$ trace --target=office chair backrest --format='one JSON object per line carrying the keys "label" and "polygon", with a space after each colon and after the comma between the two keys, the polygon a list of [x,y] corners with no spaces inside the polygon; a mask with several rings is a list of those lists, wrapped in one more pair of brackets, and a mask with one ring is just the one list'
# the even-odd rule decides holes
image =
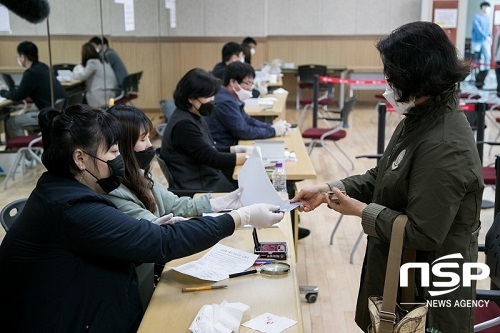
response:
{"label": "office chair backrest", "polygon": [[318,65],[311,64],[307,65],[302,65],[298,66],[298,71],[297,73],[299,82],[302,83],[311,83],[311,85],[314,81],[314,75],[325,76],[327,73],[327,67],[323,65]]}
{"label": "office chair backrest", "polygon": [[83,99],[84,92],[80,90],[78,91],[76,91],[69,93],[66,99],[66,103],[65,107],[68,107],[73,105],[77,105],[82,103]]}
{"label": "office chair backrest", "polygon": [[22,199],[16,200],[8,204],[1,210],[0,215],[0,221],[2,225],[6,232],[8,231],[15,221],[18,216],[22,211],[28,198],[24,198]]}
{"label": "office chair backrest", "polygon": [[66,98],[59,98],[61,99],[57,99],[54,103],[54,109],[59,110],[65,109],[64,108],[66,104]]}
{"label": "office chair backrest", "polygon": [[168,122],[176,108],[174,101],[175,100],[171,100],[167,99],[165,100],[161,100],[160,103],[160,107],[163,112],[165,118],[165,122]]}
{"label": "office chair backrest", "polygon": [[10,91],[15,90],[15,83],[11,75],[7,74],[2,74],[2,78],[4,82],[7,86],[9,90]]}
{"label": "office chair backrest", "polygon": [[495,217],[493,222],[491,226],[486,235],[485,241],[485,245],[486,263],[490,268],[490,278],[492,283],[498,288],[500,288],[500,212]]}
{"label": "office chair backrest", "polygon": [[166,163],[160,156],[160,149],[162,148],[156,148],[155,151],[157,160],[161,170],[166,178],[170,186],[172,183],[173,176],[172,175],[169,171],[168,167]]}

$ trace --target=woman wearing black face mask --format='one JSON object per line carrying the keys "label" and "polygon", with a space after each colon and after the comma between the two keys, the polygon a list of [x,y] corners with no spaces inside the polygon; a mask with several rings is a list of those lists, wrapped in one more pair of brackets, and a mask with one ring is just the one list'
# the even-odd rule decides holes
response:
{"label": "woman wearing black face mask", "polygon": [[[132,106],[126,105],[115,105],[106,112],[117,118],[121,124],[122,134],[118,143],[124,162],[126,171],[122,185],[107,196],[119,209],[128,215],[137,218],[142,218],[154,221],[160,217],[171,213],[176,216],[200,216],[205,212],[219,211],[223,209],[236,209],[242,207],[239,198],[239,189],[221,197],[213,198],[208,195],[194,199],[187,197],[179,197],[169,191],[160,183],[154,180],[150,171],[151,162],[155,155],[155,151],[149,139],[149,133],[154,126],[144,112]],[[211,104],[207,103],[202,105],[207,107],[208,112]]]}
{"label": "woman wearing black face mask", "polygon": [[48,171],[42,175],[21,212],[0,245],[0,307],[2,330],[6,332],[75,332],[87,330],[98,332],[135,332],[139,326],[143,313],[135,267],[136,263],[164,262],[190,255],[211,247],[243,224],[251,224],[257,227],[268,227],[280,220],[284,214],[272,213],[280,207],[264,204],[248,206],[217,217],[192,218],[188,223],[167,224],[169,218],[161,217],[153,223],[144,219],[139,220],[126,215],[102,195],[119,185],[123,171],[122,159],[117,144],[121,134],[121,126],[117,119],[109,114],[85,105],[74,105],[62,111],[47,109],[40,110],[39,121],[42,131],[44,150],[42,161]]}
{"label": "woman wearing black face mask", "polygon": [[216,192],[227,192],[235,190],[238,184],[232,178],[235,165],[243,164],[251,148],[237,146],[216,148],[216,144],[211,135],[204,116],[209,116],[214,108],[214,97],[220,87],[219,82],[212,75],[201,69],[196,68],[187,72],[178,83],[174,93],[174,100],[177,107],[168,123],[164,133],[160,155],[167,164],[173,177],[173,184],[169,184],[172,189],[201,190]]}

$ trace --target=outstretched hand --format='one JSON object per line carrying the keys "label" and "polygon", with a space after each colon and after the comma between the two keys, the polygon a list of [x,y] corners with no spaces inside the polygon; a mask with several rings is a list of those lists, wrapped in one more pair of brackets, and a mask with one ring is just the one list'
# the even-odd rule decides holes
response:
{"label": "outstretched hand", "polygon": [[338,200],[338,204],[331,200],[330,196],[326,192],[323,196],[329,207],[338,212],[344,215],[351,215],[361,217],[364,209],[368,204],[361,202],[356,199],[352,198],[347,195],[343,193],[337,188],[333,188],[333,192]]}
{"label": "outstretched hand", "polygon": [[301,202],[300,206],[298,207],[299,211],[309,212],[313,210],[317,207],[323,203],[326,203],[325,192],[319,187],[310,186],[303,189],[291,199],[291,202]]}

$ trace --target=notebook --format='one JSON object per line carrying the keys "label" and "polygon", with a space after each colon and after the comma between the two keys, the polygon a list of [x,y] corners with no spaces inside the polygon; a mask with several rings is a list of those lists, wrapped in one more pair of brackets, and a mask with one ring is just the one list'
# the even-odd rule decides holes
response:
{"label": "notebook", "polygon": [[267,163],[279,161],[284,161],[285,157],[285,148],[284,141],[280,140],[275,141],[273,140],[255,140],[253,145],[259,148],[263,163]]}

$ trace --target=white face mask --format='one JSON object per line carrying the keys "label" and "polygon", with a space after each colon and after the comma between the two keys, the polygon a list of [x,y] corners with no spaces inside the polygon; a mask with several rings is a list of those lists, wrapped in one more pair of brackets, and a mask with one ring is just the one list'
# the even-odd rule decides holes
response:
{"label": "white face mask", "polygon": [[255,48],[251,48],[250,51],[250,55],[253,56],[254,56],[256,51],[255,52]]}
{"label": "white face mask", "polygon": [[237,83],[238,86],[240,90],[238,91],[236,91],[233,87],[233,90],[237,95],[240,101],[242,101],[242,102],[253,96],[252,91],[249,91],[244,89]]}
{"label": "white face mask", "polygon": [[393,89],[388,85],[387,84],[386,89],[386,90],[383,94],[384,98],[392,105],[398,114],[399,115],[401,115],[407,110],[414,106],[414,101],[412,101],[405,103],[400,103],[396,102],[395,97],[395,95]]}

